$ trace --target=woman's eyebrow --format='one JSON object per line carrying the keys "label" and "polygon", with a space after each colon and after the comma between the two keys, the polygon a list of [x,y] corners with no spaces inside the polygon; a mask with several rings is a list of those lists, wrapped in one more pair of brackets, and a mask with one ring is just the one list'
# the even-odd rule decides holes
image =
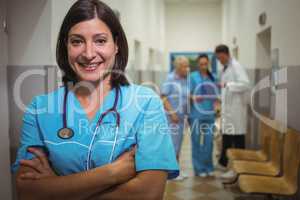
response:
{"label": "woman's eyebrow", "polygon": [[105,36],[107,37],[109,35],[106,33],[97,33],[99,34],[95,34],[94,37]]}
{"label": "woman's eyebrow", "polygon": [[82,35],[78,34],[70,34],[69,37],[80,37],[78,38],[84,39],[84,38]]}
{"label": "woman's eyebrow", "polygon": [[[84,39],[84,36],[83,36],[79,34],[70,34],[69,37],[78,37],[82,39]],[[106,33],[99,33],[92,36],[95,37],[106,36],[107,38],[108,34]]]}

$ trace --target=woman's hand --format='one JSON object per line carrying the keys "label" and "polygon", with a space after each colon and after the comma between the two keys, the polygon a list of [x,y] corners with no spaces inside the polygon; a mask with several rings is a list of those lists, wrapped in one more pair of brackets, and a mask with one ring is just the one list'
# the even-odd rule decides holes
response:
{"label": "woman's hand", "polygon": [[136,147],[133,147],[131,150],[124,153],[115,161],[111,164],[112,168],[111,167],[113,175],[116,179],[116,181],[118,184],[126,182],[136,176],[135,161],[135,157]]}
{"label": "woman's hand", "polygon": [[174,123],[176,124],[179,123],[180,120],[176,113],[172,113],[170,116],[170,118],[173,124]]}
{"label": "woman's hand", "polygon": [[227,82],[222,82],[218,84],[219,88],[225,88],[227,84],[225,83]]}
{"label": "woman's hand", "polygon": [[57,176],[53,170],[51,168],[47,157],[43,151],[37,148],[28,148],[28,151],[36,156],[37,157],[31,160],[21,160],[20,163],[21,165],[29,167],[35,170],[35,172],[28,172],[20,175],[20,178],[25,179],[30,179],[34,180],[38,179],[45,178],[53,176]]}

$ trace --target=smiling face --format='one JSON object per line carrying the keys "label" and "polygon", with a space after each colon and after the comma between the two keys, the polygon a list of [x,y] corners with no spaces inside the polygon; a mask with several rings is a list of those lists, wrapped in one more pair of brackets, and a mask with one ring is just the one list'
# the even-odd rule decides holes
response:
{"label": "smiling face", "polygon": [[199,59],[198,62],[199,69],[204,71],[207,70],[208,70],[209,62],[209,60],[205,57],[203,57]]}
{"label": "smiling face", "polygon": [[187,75],[189,71],[189,62],[184,60],[182,60],[177,67],[177,70],[176,71],[179,76],[183,77],[187,77]]}
{"label": "smiling face", "polygon": [[96,82],[103,80],[104,76],[111,70],[114,64],[116,55],[118,51],[118,48],[114,41],[112,34],[108,26],[102,21],[96,17],[91,20],[81,22],[73,26],[70,30],[68,36],[67,46],[68,52],[68,60],[71,67],[74,71],[78,77],[79,81],[83,81]]}

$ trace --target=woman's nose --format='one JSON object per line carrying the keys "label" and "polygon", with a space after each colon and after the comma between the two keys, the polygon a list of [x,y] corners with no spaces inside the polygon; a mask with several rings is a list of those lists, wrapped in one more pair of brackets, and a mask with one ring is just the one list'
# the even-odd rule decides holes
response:
{"label": "woman's nose", "polygon": [[96,52],[95,48],[92,43],[87,43],[86,46],[84,53],[84,57],[88,60],[93,60],[96,56]]}

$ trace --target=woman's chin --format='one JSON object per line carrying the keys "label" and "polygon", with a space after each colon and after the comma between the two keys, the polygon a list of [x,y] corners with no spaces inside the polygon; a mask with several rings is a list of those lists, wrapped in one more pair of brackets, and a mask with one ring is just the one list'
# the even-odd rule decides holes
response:
{"label": "woman's chin", "polygon": [[79,75],[81,81],[88,82],[92,82],[94,83],[99,82],[103,79],[104,73],[99,74],[99,73],[90,74],[82,73],[81,75],[80,73],[80,77]]}
{"label": "woman's chin", "polygon": [[93,81],[100,80],[101,77],[103,77],[104,71],[102,70],[97,69],[95,70],[89,70],[91,71],[87,70],[81,69],[76,72],[78,72],[77,75],[82,79],[80,80],[87,81]]}

